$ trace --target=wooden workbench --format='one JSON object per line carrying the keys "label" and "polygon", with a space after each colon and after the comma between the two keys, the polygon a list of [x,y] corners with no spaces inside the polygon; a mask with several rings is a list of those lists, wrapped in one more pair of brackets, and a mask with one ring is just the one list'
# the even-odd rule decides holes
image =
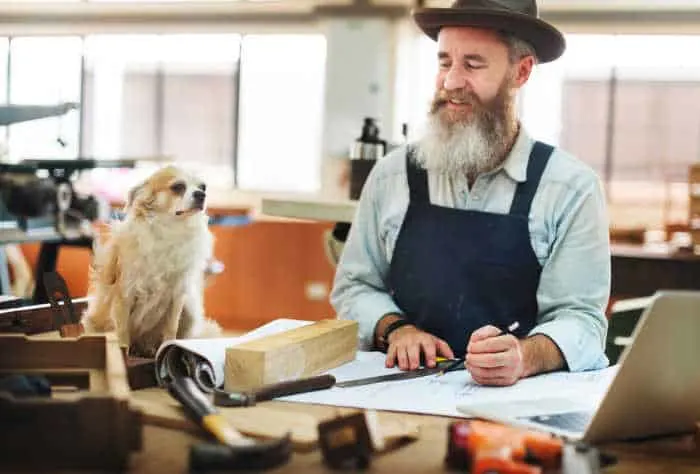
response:
{"label": "wooden workbench", "polygon": [[[667,438],[651,441],[606,445],[604,450],[618,457],[618,464],[603,471],[607,474],[696,474],[700,473],[700,453],[691,436],[679,438]],[[393,413],[386,415],[418,424],[422,433],[418,440],[394,451],[373,458],[371,473],[446,472],[443,461],[447,444],[447,428],[450,418],[432,416]],[[132,457],[129,473],[187,473],[187,462],[190,444],[202,440],[194,434],[153,426],[144,426],[144,445],[142,451]],[[289,464],[268,472],[278,473],[295,472],[313,473],[334,472],[322,464],[320,451],[316,450],[308,453],[294,453]],[[266,402],[278,408],[303,413],[331,416],[339,410],[335,407],[280,402]],[[152,401],[161,397],[166,404],[169,396],[164,392],[154,395],[154,389],[149,389],[148,399]],[[134,392],[133,397],[140,397],[139,392]]]}

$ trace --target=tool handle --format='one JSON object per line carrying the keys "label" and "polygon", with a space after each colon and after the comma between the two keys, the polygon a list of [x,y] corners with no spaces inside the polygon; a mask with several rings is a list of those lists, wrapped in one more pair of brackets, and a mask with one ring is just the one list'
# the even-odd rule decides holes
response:
{"label": "tool handle", "polygon": [[201,424],[202,420],[205,416],[217,413],[216,409],[204,394],[199,390],[194,382],[191,378],[187,377],[175,376],[167,385],[168,390],[171,395],[182,404],[186,414],[196,423]]}
{"label": "tool handle", "polygon": [[186,377],[176,376],[168,383],[167,387],[170,394],[183,405],[184,410],[188,417],[215,437],[220,443],[231,446],[249,446],[252,442],[235,429],[220,413],[203,393],[199,389],[190,377]]}
{"label": "tool handle", "polygon": [[335,376],[330,375],[322,375],[312,377],[289,381],[262,387],[254,392],[256,401],[260,401],[271,400],[278,397],[326,389],[332,387],[336,382]]}

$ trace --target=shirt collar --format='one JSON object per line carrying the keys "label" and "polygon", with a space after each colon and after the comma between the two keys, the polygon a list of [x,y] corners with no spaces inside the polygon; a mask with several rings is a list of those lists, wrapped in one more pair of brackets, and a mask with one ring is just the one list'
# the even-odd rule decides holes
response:
{"label": "shirt collar", "polygon": [[521,125],[517,138],[506,159],[501,168],[516,182],[525,182],[527,177],[527,169],[529,158],[533,145],[533,140]]}

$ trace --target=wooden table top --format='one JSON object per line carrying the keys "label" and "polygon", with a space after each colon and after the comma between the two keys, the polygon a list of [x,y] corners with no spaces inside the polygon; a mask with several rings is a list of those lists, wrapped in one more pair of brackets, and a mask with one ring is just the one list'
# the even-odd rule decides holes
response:
{"label": "wooden table top", "polygon": [[[602,446],[603,451],[618,456],[617,464],[604,470],[605,474],[696,474],[700,473],[700,452],[693,436],[686,436],[639,442],[618,443]],[[420,428],[419,439],[393,451],[372,457],[371,472],[402,472],[448,472],[443,463],[447,444],[447,427],[452,418],[387,412],[386,416],[399,418],[404,422],[416,423]],[[190,445],[207,438],[190,432],[149,425],[144,426],[144,444],[140,452],[132,455],[129,473],[177,473],[186,472]],[[335,472],[323,464],[320,451],[317,449],[306,453],[295,452],[288,464],[270,471],[274,473],[299,472],[310,473]],[[280,402],[266,402],[265,405],[293,412],[331,417],[348,410],[327,406]],[[147,398],[152,402],[162,396],[163,403],[168,403],[169,397],[165,391],[154,396],[153,388]],[[134,395],[137,399],[140,395],[135,391]]]}

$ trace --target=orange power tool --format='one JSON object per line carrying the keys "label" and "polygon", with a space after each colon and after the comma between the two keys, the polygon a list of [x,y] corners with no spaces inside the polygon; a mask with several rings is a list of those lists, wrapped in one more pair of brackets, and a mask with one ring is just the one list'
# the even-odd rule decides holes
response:
{"label": "orange power tool", "polygon": [[600,472],[600,456],[594,448],[570,445],[552,435],[478,420],[451,423],[449,427],[446,463],[450,468],[468,472],[472,474],[540,474],[544,472],[561,472],[567,474],[583,474]]}

